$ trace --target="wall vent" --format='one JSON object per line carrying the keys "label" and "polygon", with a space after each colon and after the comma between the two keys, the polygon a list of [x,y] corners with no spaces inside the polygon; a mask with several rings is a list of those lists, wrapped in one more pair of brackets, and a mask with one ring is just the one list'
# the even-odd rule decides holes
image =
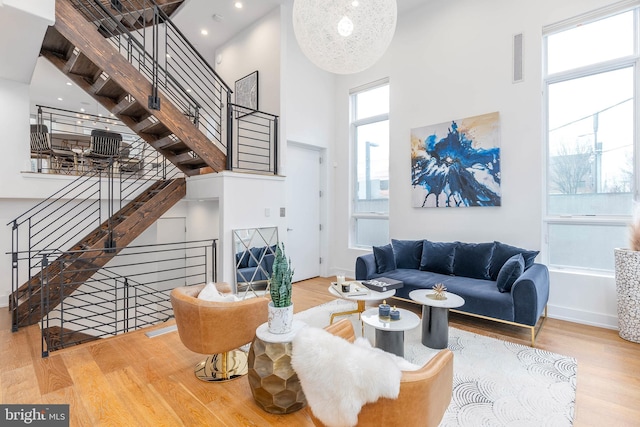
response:
{"label": "wall vent", "polygon": [[523,34],[521,33],[513,36],[513,83],[521,82],[524,80],[523,71]]}

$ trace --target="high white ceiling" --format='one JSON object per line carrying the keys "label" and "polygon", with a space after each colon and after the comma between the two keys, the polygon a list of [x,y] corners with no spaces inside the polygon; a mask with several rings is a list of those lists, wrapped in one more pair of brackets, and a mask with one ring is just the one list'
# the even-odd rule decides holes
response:
{"label": "high white ceiling", "polygon": [[[172,20],[196,48],[202,53],[205,58],[212,58],[216,48],[224,43],[278,6],[294,0],[240,0],[244,5],[240,10],[234,6],[236,0],[186,0],[177,12],[173,15]],[[45,59],[39,58],[35,69],[31,87],[31,96],[32,106],[38,104],[78,111],[83,107],[88,113],[97,114],[106,114],[105,110],[101,107],[86,93],[74,85],[68,86],[69,80]],[[426,2],[428,0],[397,0],[399,14],[405,13],[409,10]],[[202,30],[207,30],[207,35],[200,34]]]}

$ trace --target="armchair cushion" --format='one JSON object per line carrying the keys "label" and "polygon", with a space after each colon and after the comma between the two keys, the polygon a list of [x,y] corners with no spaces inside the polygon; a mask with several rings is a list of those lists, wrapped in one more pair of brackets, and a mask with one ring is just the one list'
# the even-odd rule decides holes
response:
{"label": "armchair cushion", "polygon": [[197,297],[198,299],[207,301],[226,302],[231,302],[239,300],[235,294],[229,294],[225,295],[221,294],[216,286],[213,282],[209,282],[211,283],[206,284],[200,292]]}
{"label": "armchair cushion", "polygon": [[396,399],[400,391],[401,370],[387,352],[362,345],[355,345],[322,329],[307,327],[297,333],[292,345],[291,364],[297,374],[310,407],[314,415],[328,426],[353,426],[357,424],[359,411],[364,404],[377,401],[381,397]]}
{"label": "armchair cushion", "polygon": [[396,263],[392,245],[388,243],[387,245],[376,247],[375,245],[373,248],[373,253],[375,258],[376,264],[376,272],[379,274],[396,269]]}

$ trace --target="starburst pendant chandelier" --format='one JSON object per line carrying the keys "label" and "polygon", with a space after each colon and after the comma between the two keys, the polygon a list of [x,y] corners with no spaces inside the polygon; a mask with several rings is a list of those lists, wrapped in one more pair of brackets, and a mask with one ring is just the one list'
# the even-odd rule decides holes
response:
{"label": "starburst pendant chandelier", "polygon": [[362,71],[373,65],[384,53],[392,40],[395,30],[397,18],[397,6],[395,0],[295,0],[293,7],[293,25],[296,38],[303,52],[314,64],[323,69],[338,74],[349,74]]}

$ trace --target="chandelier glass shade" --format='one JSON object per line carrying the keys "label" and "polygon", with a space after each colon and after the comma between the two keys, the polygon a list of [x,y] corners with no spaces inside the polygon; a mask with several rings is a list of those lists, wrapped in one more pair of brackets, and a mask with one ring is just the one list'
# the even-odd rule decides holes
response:
{"label": "chandelier glass shade", "polygon": [[349,74],[362,71],[370,67],[384,54],[394,35],[397,19],[397,6],[395,0],[295,0],[293,6],[293,25],[295,36],[302,51],[314,64],[323,69],[338,74]]}

